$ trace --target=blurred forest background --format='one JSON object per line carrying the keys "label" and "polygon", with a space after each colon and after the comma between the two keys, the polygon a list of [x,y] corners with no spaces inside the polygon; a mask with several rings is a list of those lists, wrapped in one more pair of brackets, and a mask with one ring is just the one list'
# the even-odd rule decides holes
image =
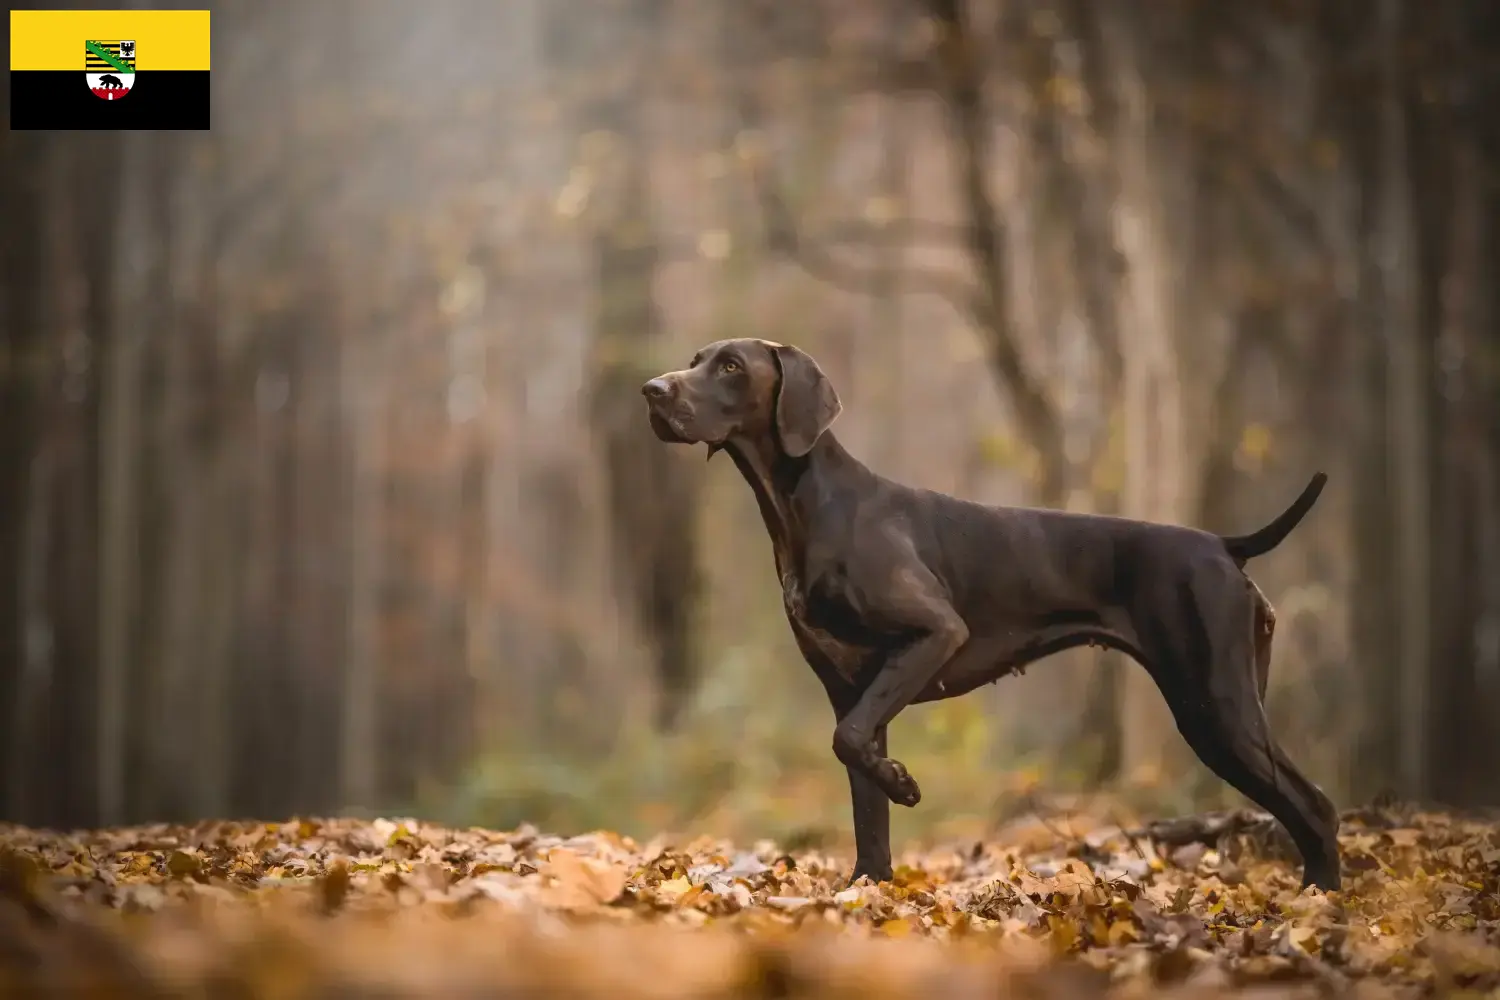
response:
{"label": "blurred forest background", "polygon": [[[414,809],[451,822],[820,837],[848,828],[846,777],[828,749],[833,716],[789,638],[762,524],[732,465],[651,438],[637,386],[722,336],[762,336],[803,346],[821,360],[846,402],[835,433],[878,472],[985,502],[1068,506],[1241,532],[1261,526],[1323,468],[1332,485],[1290,542],[1251,568],[1280,613],[1268,711],[1289,753],[1345,806],[1385,794],[1466,804],[1500,803],[1500,48],[1500,6],[1488,0],[744,0],[229,0],[215,5],[213,132],[5,135],[0,392],[0,815],[35,825]],[[924,785],[924,804],[895,814],[898,837],[992,823],[1043,795],[1118,794],[1167,812],[1232,800],[1192,757],[1139,667],[1079,651],[958,701],[912,709],[892,727],[892,748]]]}

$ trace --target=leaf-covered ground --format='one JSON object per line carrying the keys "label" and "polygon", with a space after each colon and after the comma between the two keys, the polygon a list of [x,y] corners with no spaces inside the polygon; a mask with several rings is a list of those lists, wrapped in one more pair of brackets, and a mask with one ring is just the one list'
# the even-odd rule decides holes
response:
{"label": "leaf-covered ground", "polygon": [[1297,872],[1269,823],[1248,813],[1223,814],[1126,831],[1052,819],[999,843],[975,843],[905,855],[891,884],[844,887],[850,859],[807,852],[787,857],[772,843],[635,841],[605,832],[563,839],[526,828],[510,832],[440,828],[408,820],[313,820],[137,827],[66,835],[0,826],[0,995],[263,997],[807,997],[1192,996],[1255,990],[1261,995],[1500,995],[1500,827],[1436,814],[1365,814],[1345,817],[1345,892],[1298,892]]}

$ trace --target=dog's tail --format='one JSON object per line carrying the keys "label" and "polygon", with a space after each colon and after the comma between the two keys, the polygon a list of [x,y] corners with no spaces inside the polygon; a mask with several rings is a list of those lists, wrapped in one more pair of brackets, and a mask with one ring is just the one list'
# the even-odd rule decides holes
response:
{"label": "dog's tail", "polygon": [[1327,474],[1318,471],[1303,491],[1287,509],[1266,526],[1250,534],[1235,536],[1222,536],[1222,541],[1235,561],[1241,565],[1250,559],[1264,554],[1276,548],[1299,523],[1316,503],[1327,480]]}

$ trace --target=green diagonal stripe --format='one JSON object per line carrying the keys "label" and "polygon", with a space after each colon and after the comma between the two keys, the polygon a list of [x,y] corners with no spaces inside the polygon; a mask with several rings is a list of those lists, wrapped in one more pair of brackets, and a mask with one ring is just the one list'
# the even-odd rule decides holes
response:
{"label": "green diagonal stripe", "polygon": [[129,64],[120,59],[107,49],[93,41],[86,41],[86,48],[97,57],[109,64],[118,71],[129,73],[133,71]]}

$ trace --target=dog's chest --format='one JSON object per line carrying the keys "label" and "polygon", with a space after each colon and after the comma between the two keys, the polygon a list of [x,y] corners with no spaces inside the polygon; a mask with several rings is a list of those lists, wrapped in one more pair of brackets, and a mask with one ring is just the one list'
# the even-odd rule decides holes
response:
{"label": "dog's chest", "polygon": [[785,571],[782,575],[783,602],[788,621],[803,653],[816,668],[819,659],[846,681],[853,682],[877,646],[877,637],[860,623],[857,611],[841,591],[815,580],[809,588],[796,573]]}

